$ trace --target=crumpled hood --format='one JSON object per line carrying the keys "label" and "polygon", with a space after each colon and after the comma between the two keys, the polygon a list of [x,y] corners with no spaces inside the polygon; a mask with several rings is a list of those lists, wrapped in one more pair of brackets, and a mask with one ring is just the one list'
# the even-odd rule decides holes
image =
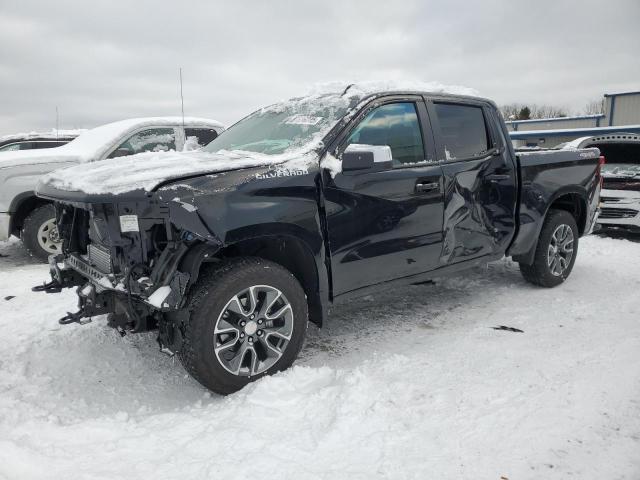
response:
{"label": "crumpled hood", "polygon": [[193,175],[213,173],[252,167],[264,166],[282,163],[283,159],[274,156],[234,152],[214,153],[196,151],[194,152],[151,152],[86,164],[82,164],[55,171],[43,177],[39,185],[71,192],[83,192],[87,194],[120,194],[138,190],[153,191],[160,183]]}

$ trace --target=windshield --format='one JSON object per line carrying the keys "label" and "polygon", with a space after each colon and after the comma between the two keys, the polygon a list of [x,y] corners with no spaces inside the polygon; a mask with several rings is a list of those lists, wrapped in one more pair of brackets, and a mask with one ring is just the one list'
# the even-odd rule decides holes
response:
{"label": "windshield", "polygon": [[271,155],[277,155],[296,150],[308,151],[317,147],[322,139],[331,129],[348,111],[355,102],[354,98],[346,98],[335,94],[299,98],[270,106],[255,112],[231,127],[206,146],[204,150],[209,152],[232,151],[250,152]]}

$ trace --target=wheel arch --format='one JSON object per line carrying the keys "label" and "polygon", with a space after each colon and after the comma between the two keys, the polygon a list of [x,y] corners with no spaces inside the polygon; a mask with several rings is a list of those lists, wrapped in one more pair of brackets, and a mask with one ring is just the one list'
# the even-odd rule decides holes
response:
{"label": "wheel arch", "polygon": [[587,200],[585,192],[574,190],[561,190],[554,195],[548,203],[548,205],[539,221],[535,231],[535,238],[529,250],[522,254],[512,256],[514,261],[528,265],[532,264],[543,225],[551,210],[563,210],[569,212],[574,218],[578,227],[579,236],[583,236],[586,231],[587,219]]}
{"label": "wheel arch", "polygon": [[309,320],[321,327],[327,315],[328,287],[327,275],[323,265],[322,259],[313,253],[313,249],[301,238],[294,235],[282,233],[272,233],[237,240],[221,247],[203,243],[192,248],[185,256],[180,265],[180,270],[190,272],[193,282],[195,282],[204,264],[221,260],[227,258],[235,258],[248,256],[262,258],[278,264],[285,268],[293,274],[301,285],[306,294],[309,312]]}
{"label": "wheel arch", "polygon": [[563,193],[559,193],[550,203],[545,213],[544,220],[547,216],[550,210],[554,209],[559,210],[564,210],[572,214],[576,222],[580,236],[585,234],[587,222],[587,200],[584,192],[572,191]]}
{"label": "wheel arch", "polygon": [[40,207],[51,203],[50,201],[37,197],[33,191],[24,192],[15,196],[10,205],[11,217],[9,229],[10,233],[18,236],[23,227],[24,221],[31,212]]}

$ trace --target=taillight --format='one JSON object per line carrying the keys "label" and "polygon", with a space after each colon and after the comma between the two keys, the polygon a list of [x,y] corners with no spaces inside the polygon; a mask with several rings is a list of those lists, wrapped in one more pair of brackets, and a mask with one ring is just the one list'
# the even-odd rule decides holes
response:
{"label": "taillight", "polygon": [[600,178],[600,187],[602,190],[603,185],[602,168],[606,163],[606,161],[605,156],[601,155],[599,157],[598,170],[598,174]]}

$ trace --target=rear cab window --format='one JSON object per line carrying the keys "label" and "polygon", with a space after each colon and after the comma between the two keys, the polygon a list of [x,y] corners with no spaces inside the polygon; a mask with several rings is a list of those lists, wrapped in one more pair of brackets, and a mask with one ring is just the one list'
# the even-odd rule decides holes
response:
{"label": "rear cab window", "polygon": [[452,161],[468,159],[481,156],[487,153],[490,148],[490,138],[482,107],[473,105],[434,102],[434,108],[440,128],[440,132],[446,161]]}

